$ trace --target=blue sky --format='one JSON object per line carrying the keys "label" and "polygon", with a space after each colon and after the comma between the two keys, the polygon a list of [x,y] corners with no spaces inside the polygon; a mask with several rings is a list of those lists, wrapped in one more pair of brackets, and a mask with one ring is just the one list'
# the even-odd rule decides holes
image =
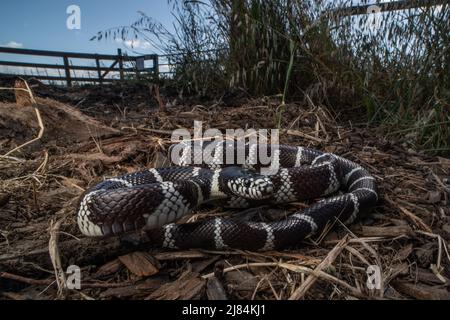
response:
{"label": "blue sky", "polygon": [[[171,31],[173,20],[167,0],[154,0],[150,1],[140,0],[90,0],[74,0],[70,1],[62,0],[41,0],[37,1],[27,0],[18,1],[7,0],[2,2],[0,13],[0,46],[14,46],[32,49],[114,54],[119,47],[125,48],[126,46],[111,39],[99,41],[89,41],[89,39],[99,31],[116,26],[129,25],[139,17],[137,11],[142,11],[165,25]],[[66,8],[70,5],[78,5],[81,10],[81,30],[69,30],[66,26],[66,21],[69,16],[66,12]],[[143,43],[138,52],[151,53],[151,47]]]}

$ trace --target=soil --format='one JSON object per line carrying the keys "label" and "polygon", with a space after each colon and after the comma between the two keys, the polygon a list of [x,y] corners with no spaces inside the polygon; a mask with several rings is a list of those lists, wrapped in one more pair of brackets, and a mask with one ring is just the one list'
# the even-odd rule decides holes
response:
{"label": "soil", "polygon": [[[324,109],[301,102],[287,104],[283,110],[278,96],[253,99],[239,95],[233,101],[233,95],[196,103],[194,99],[182,99],[162,89],[161,96],[167,105],[163,113],[158,106],[158,101],[146,84],[127,84],[66,88],[48,86],[29,81],[36,103],[28,106],[16,105],[14,91],[0,90],[0,298],[8,299],[289,299],[449,299],[450,259],[448,248],[450,237],[450,159],[429,155],[411,148],[403,141],[389,140],[371,127],[357,125],[351,121],[339,122]],[[380,201],[376,207],[365,213],[352,225],[344,226],[337,220],[321,234],[302,242],[298,246],[279,251],[255,252],[236,250],[212,251],[198,249],[175,251],[155,247],[140,233],[118,238],[98,239],[86,238],[78,230],[75,213],[77,201],[82,192],[105,178],[146,168],[168,165],[165,157],[173,129],[184,127],[192,131],[194,119],[203,121],[203,129],[277,128],[279,123],[281,143],[312,147],[341,155],[366,167],[375,177],[379,186]],[[257,217],[273,221],[309,203],[295,203],[278,207],[259,209]],[[191,221],[229,215],[231,211],[219,208],[204,208],[182,220]],[[72,265],[79,266],[81,274],[81,290],[71,290],[68,269]],[[380,271],[380,288],[371,288],[367,284],[368,270]],[[19,145],[36,138],[39,132],[36,109],[40,115],[44,128],[43,137],[23,147]],[[13,83],[4,80],[0,86],[12,87]]]}

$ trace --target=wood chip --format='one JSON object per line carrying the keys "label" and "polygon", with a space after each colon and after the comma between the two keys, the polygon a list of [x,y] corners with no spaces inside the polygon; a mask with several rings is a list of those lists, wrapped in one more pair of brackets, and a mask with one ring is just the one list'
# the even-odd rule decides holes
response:
{"label": "wood chip", "polygon": [[100,296],[102,298],[112,298],[110,297],[119,298],[125,298],[133,296],[133,297],[140,296],[147,296],[156,290],[160,287],[165,283],[166,279],[156,278],[149,278],[134,285],[126,286],[115,288],[109,288],[101,293]]}
{"label": "wood chip", "polygon": [[7,193],[0,193],[0,208],[7,204],[10,198],[11,194]]}
{"label": "wood chip", "polygon": [[445,223],[442,227],[443,231],[444,231],[448,234],[450,235],[450,225],[448,222],[446,225]]}
{"label": "wood chip", "polygon": [[137,291],[135,286],[126,286],[122,287],[114,288],[109,288],[101,293],[100,296],[102,298],[108,298],[112,297],[117,298],[126,298],[134,295],[138,292]]}
{"label": "wood chip", "polygon": [[411,244],[409,244],[404,247],[400,249],[396,255],[394,260],[397,260],[402,261],[407,259],[412,252],[413,250],[413,245]]}
{"label": "wood chip", "polygon": [[227,300],[227,296],[224,288],[222,282],[215,276],[208,279],[207,278],[206,291],[206,295],[207,293],[208,300]]}
{"label": "wood chip", "polygon": [[208,255],[199,251],[193,250],[186,250],[188,251],[184,251],[164,252],[155,254],[154,257],[158,260],[162,261],[167,260],[171,260],[192,259],[204,258],[208,257]]}
{"label": "wood chip", "polygon": [[129,271],[138,276],[150,276],[156,274],[159,270],[160,266],[157,260],[145,252],[135,252],[119,257],[119,260],[126,266]]}
{"label": "wood chip", "polygon": [[[417,281],[423,282],[427,284],[433,284],[442,285],[443,281],[437,277],[434,273],[422,268],[418,268],[416,273],[417,277]],[[450,283],[449,279],[444,277],[445,282],[444,283]]]}
{"label": "wood chip", "polygon": [[396,290],[411,297],[422,300],[450,300],[450,292],[447,290],[439,287],[435,287],[401,281],[393,281],[392,284]]}
{"label": "wood chip", "polygon": [[28,88],[24,81],[20,80],[16,80],[14,86],[17,90],[14,91],[15,95],[16,103],[17,106],[22,107],[32,106],[34,102],[32,97],[28,91],[27,92]]}
{"label": "wood chip", "polygon": [[192,271],[200,273],[212,264],[216,262],[216,261],[220,259],[220,256],[217,255],[205,260],[197,261],[193,262],[192,265]]}
{"label": "wood chip", "polygon": [[431,229],[428,225],[423,222],[423,220],[418,217],[413,213],[404,207],[403,207],[399,205],[395,202],[391,200],[388,196],[385,196],[386,201],[392,205],[393,206],[399,209],[402,214],[412,223],[420,230],[430,233],[432,233]]}
{"label": "wood chip", "polygon": [[441,192],[439,191],[429,191],[427,197],[427,202],[431,204],[434,204],[440,202],[441,198]]}
{"label": "wood chip", "polygon": [[199,274],[194,272],[187,272],[178,279],[172,282],[163,285],[149,296],[145,299],[168,300],[185,300],[198,299],[203,296],[205,285],[205,280],[200,278]]}
{"label": "wood chip", "polygon": [[413,235],[413,232],[410,226],[406,225],[402,225],[398,226],[389,226],[385,227],[371,226],[362,226],[361,229],[361,234],[365,237],[389,237],[409,236]]}
{"label": "wood chip", "polygon": [[97,278],[107,276],[113,274],[117,272],[122,268],[123,268],[123,264],[119,259],[115,259],[109,262],[108,262],[100,267],[94,275],[94,278]]}
{"label": "wood chip", "polygon": [[[260,280],[258,277],[247,271],[243,270],[235,270],[237,271],[232,271],[225,274],[225,280],[227,284],[228,288],[229,288],[235,291],[240,291],[243,296],[247,293],[251,293],[254,291]],[[267,288],[267,282],[264,282],[260,287],[261,290]]]}

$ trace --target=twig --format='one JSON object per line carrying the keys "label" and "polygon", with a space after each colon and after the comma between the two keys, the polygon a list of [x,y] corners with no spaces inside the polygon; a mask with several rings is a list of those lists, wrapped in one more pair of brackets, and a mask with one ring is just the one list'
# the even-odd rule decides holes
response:
{"label": "twig", "polygon": [[441,187],[448,192],[450,192],[450,188],[445,185],[442,181],[435,173],[431,171],[431,173],[434,178]]}
{"label": "twig", "polygon": [[443,248],[446,254],[448,260],[450,263],[450,254],[447,248],[447,246],[445,242],[440,235],[432,233],[430,233],[422,231],[421,232],[420,230],[415,232],[417,233],[428,236],[429,237],[439,239],[437,240],[441,243],[438,243],[439,247],[438,258],[438,265],[440,266],[441,257],[442,253],[442,248]]}
{"label": "twig", "polygon": [[[17,275],[7,272],[0,272],[0,278],[4,278],[24,283],[31,285],[44,286],[48,286],[52,285],[56,283],[56,281],[51,279],[34,279]],[[88,282],[88,283],[81,283],[81,289],[94,288],[113,288],[129,286],[134,284],[130,282],[114,283],[101,283],[91,282],[93,283]]]}
{"label": "twig", "polygon": [[0,278],[4,278],[32,285],[48,285],[55,281],[54,280],[46,279],[34,279],[25,277],[18,275],[13,274],[6,272],[1,272],[0,274]]}
{"label": "twig", "polygon": [[349,237],[346,235],[328,254],[325,258],[315,269],[302,284],[299,288],[295,290],[293,294],[289,298],[289,300],[298,300],[303,298],[306,293],[315,282],[318,278],[320,272],[324,269],[328,268],[332,264],[342,251],[346,247],[348,243]]}
{"label": "twig", "polygon": [[433,233],[432,229],[426,224],[424,223],[422,219],[421,219],[405,208],[400,206],[398,206],[398,207],[406,217],[408,217],[416,227],[421,230],[426,232]]}
{"label": "twig", "polygon": [[325,141],[323,139],[313,136],[310,135],[296,130],[292,130],[291,129],[284,131],[289,135],[298,136],[306,139],[321,143],[321,142]]}
{"label": "twig", "polygon": [[121,130],[127,129],[136,130],[146,131],[149,132],[161,134],[172,135],[173,132],[169,130],[163,130],[147,128],[139,128],[131,127],[123,126],[125,127],[121,127]]}
{"label": "twig", "polygon": [[[357,289],[351,286],[347,283],[323,271],[319,270],[314,270],[307,267],[286,263],[278,262],[259,262],[257,263],[251,263],[241,264],[229,267],[224,269],[223,272],[224,273],[250,267],[279,267],[291,271],[299,273],[313,275],[316,277],[321,278],[342,286],[350,291],[351,294],[357,297],[364,297],[362,293]],[[208,279],[214,276],[214,273],[210,273],[202,276],[203,279]]]}
{"label": "twig", "polygon": [[18,88],[4,87],[0,87],[0,90],[4,90],[21,91],[28,92],[28,90],[23,88]]}
{"label": "twig", "polygon": [[433,233],[432,229],[426,224],[424,223],[422,219],[421,219],[411,212],[405,208],[399,205],[398,205],[387,196],[385,196],[385,199],[392,205],[398,208],[404,216],[410,220],[410,222],[414,224],[418,229],[429,233]]}
{"label": "twig", "polygon": [[9,156],[4,156],[0,157],[0,159],[6,158],[5,159],[14,161],[19,162],[25,162],[26,160],[20,158]]}
{"label": "twig", "polygon": [[150,92],[158,103],[159,107],[159,111],[164,113],[167,111],[166,108],[166,104],[164,103],[162,98],[160,94],[159,87],[158,85],[153,85],[149,87],[150,91]]}
{"label": "twig", "polygon": [[48,151],[46,150],[44,150],[44,159],[43,161],[35,171],[34,171],[32,175],[35,175],[41,172],[41,174],[43,174],[47,165],[49,156],[48,155]]}
{"label": "twig", "polygon": [[53,221],[51,221],[50,226],[49,252],[52,264],[54,268],[56,280],[58,287],[58,296],[62,295],[63,291],[66,287],[66,281],[65,274],[62,268],[61,262],[58,245],[59,231],[60,226],[64,218],[59,220],[53,224]]}
{"label": "twig", "polygon": [[2,158],[6,157],[20,149],[24,147],[41,139],[44,133],[45,128],[39,111],[37,107],[36,106],[37,104],[32,92],[27,82],[28,81],[23,80],[27,88],[28,89],[18,88],[14,88],[15,90],[28,91],[32,103],[35,111],[39,127],[39,132],[37,136],[37,137],[22,144],[16,147],[9,151],[5,154],[0,156],[0,158]]}

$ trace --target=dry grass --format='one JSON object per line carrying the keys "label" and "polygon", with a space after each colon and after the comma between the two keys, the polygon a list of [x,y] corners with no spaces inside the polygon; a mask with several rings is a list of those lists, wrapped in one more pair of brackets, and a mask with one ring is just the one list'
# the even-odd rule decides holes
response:
{"label": "dry grass", "polygon": [[[449,228],[449,160],[404,147],[401,141],[390,139],[350,122],[340,124],[319,105],[287,103],[280,125],[285,128],[280,137],[282,143],[315,147],[344,156],[368,168],[379,184],[381,198],[379,204],[356,223],[345,228],[337,219],[321,234],[284,251],[253,252],[237,250],[216,251],[200,250],[168,251],[152,247],[140,233],[131,239],[93,239],[82,237],[76,225],[74,210],[79,194],[102,178],[162,164],[172,130],[181,127],[191,128],[195,119],[204,121],[207,126],[217,128],[273,128],[277,123],[281,96],[247,101],[235,107],[224,107],[220,102],[169,107],[167,114],[155,111],[149,115],[129,118],[110,114],[102,119],[115,126],[117,134],[71,143],[55,142],[54,137],[45,134],[43,143],[36,148],[26,147],[18,151],[15,157],[3,157],[0,161],[2,183],[0,187],[0,264],[3,271],[0,275],[3,297],[11,299],[55,299],[59,297],[70,299],[144,299],[224,297],[239,299],[403,299],[407,298],[426,299],[448,298],[450,258],[448,254]],[[64,271],[72,263],[81,267],[82,287],[81,291],[65,289],[63,278]],[[262,210],[262,219],[277,219],[308,204],[295,203],[281,207]],[[366,285],[368,265],[379,265],[382,276],[382,290],[369,290]],[[220,209],[205,209],[185,219],[203,219],[231,213]],[[11,139],[1,142],[0,149],[2,155],[22,142]],[[49,121],[43,116],[46,132],[52,132]],[[45,104],[55,103],[48,99]]]}
{"label": "dry grass", "polygon": [[[221,93],[225,90],[239,88],[254,96],[281,94],[289,101],[301,101],[324,106],[343,121],[358,113],[361,121],[377,127],[380,133],[403,139],[413,146],[419,146],[431,154],[449,154],[450,119],[449,114],[450,61],[448,52],[450,44],[450,5],[443,0],[440,6],[414,6],[424,1],[409,1],[411,9],[386,12],[377,17],[365,14],[349,16],[336,13],[333,9],[351,7],[355,2],[348,0],[324,1],[307,1],[215,0],[206,2],[169,0],[177,20],[174,27],[179,31],[173,35],[153,18],[143,15],[129,27],[118,27],[98,33],[97,39],[121,37],[131,39],[135,37],[148,41],[168,56],[173,64],[173,79],[168,79],[176,88],[179,95],[194,94],[209,96]],[[281,107],[279,117],[284,112]]]}

